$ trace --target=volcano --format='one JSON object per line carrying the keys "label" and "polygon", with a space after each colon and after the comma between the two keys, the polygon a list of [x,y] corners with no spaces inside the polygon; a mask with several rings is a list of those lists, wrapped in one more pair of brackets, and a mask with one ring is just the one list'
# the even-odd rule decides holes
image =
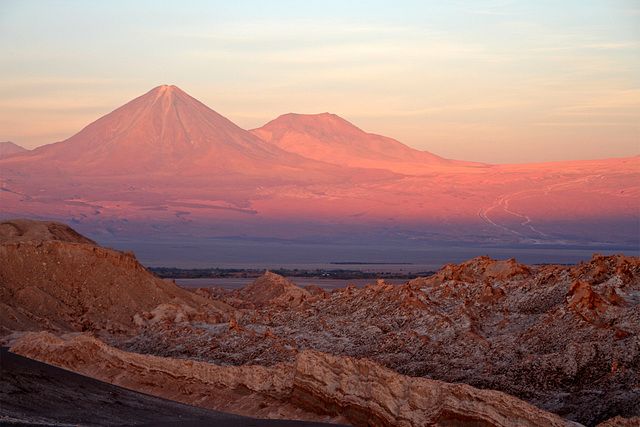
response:
{"label": "volcano", "polygon": [[433,170],[435,166],[444,165],[448,166],[464,164],[469,164],[446,159],[425,151],[415,150],[391,138],[366,132],[335,114],[326,113],[311,115],[289,113],[281,116],[259,128],[249,131],[255,135],[287,151],[296,153],[309,158],[350,167],[366,167],[392,170],[404,173],[420,170]]}
{"label": "volcano", "polygon": [[28,151],[24,148],[12,142],[8,141],[2,141],[4,142],[0,142],[0,156],[4,156],[21,153]]}
{"label": "volcano", "polygon": [[270,144],[242,129],[175,86],[159,86],[90,124],[67,140],[37,148],[29,156],[30,162],[39,164],[38,170],[54,170],[86,176],[133,175],[158,172],[175,175],[219,175],[233,173],[251,174],[257,171],[263,176],[270,171],[280,174],[318,169],[320,165]]}
{"label": "volcano", "polygon": [[289,239],[295,241],[321,241],[344,246],[366,241],[379,246],[391,241],[400,246],[442,243],[509,245],[618,245],[637,248],[640,157],[616,159],[514,165],[495,165],[448,160],[428,152],[415,150],[391,138],[368,133],[338,116],[327,113],[315,115],[286,114],[252,131],[244,130],[175,86],[159,86],[99,119],[66,140],[0,159],[1,172],[0,211],[1,219],[21,218],[65,221],[97,240],[125,238],[208,238]]}

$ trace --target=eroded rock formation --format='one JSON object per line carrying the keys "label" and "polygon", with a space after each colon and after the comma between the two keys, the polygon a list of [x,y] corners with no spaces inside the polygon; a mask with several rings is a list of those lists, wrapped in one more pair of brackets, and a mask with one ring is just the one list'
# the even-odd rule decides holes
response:
{"label": "eroded rock formation", "polygon": [[278,306],[287,307],[300,305],[305,299],[311,296],[311,293],[307,290],[298,286],[293,282],[277,274],[267,271],[264,275],[235,293],[239,300],[248,301],[259,307],[266,306]]}
{"label": "eroded rock formation", "polygon": [[130,353],[115,349],[93,337],[83,334],[65,338],[56,337],[46,332],[28,334],[11,347],[12,352],[128,388],[179,401],[233,413],[269,418],[284,418],[341,422],[365,426],[393,426],[452,425],[462,422],[471,425],[504,426],[567,426],[575,424],[500,392],[478,389],[462,384],[449,384],[434,380],[406,377],[368,360],[359,360],[344,356],[335,356],[307,350],[300,353],[293,362],[284,362],[271,367],[256,365],[235,367]]}
{"label": "eroded rock formation", "polygon": [[101,247],[62,223],[25,220],[13,220],[0,222],[0,335],[5,335],[11,331],[24,330],[79,331],[85,330],[123,332],[136,328],[134,316],[139,313],[152,311],[162,304],[176,304],[193,311],[200,310],[203,316],[220,321],[226,321],[234,310],[226,304],[202,298],[152,274],[138,263],[133,253]]}
{"label": "eroded rock formation", "polygon": [[[212,405],[209,393],[187,375],[194,366],[219,366],[210,370],[245,381],[237,384],[216,379],[219,406],[206,407],[265,417],[293,418],[297,412],[303,419],[358,423],[400,424],[418,419],[428,422],[516,423],[499,403],[512,398],[489,390],[498,390],[568,419],[592,426],[612,418],[615,424],[640,414],[640,258],[598,255],[576,266],[525,266],[513,260],[496,261],[484,256],[458,265],[450,264],[430,278],[417,278],[397,287],[380,280],[363,288],[351,286],[328,293],[317,288],[303,289],[283,277],[269,273],[239,291],[201,289],[198,295],[147,273],[131,253],[101,247],[60,223],[15,220],[0,223],[0,322],[2,336],[14,331],[44,330],[56,333],[87,331],[109,345],[83,335],[65,341],[46,334],[23,339],[21,348],[41,353],[70,368],[76,363],[88,374],[150,393],[157,386],[165,387],[164,396],[195,404]],[[417,392],[428,379],[459,384],[436,386],[439,394],[456,397],[444,402]],[[265,377],[281,378],[281,386],[273,386]],[[91,369],[92,360],[101,360],[101,353],[107,358]],[[469,391],[462,383],[485,391]],[[264,390],[253,381],[266,381]]]}
{"label": "eroded rock formation", "polygon": [[[638,415],[640,406],[640,259],[621,256],[596,256],[591,260],[574,267],[548,265],[535,267],[518,264],[514,260],[498,261],[482,257],[457,265],[447,265],[433,277],[416,279],[397,287],[381,280],[364,288],[349,287],[306,297],[299,305],[255,307],[241,300],[242,291],[216,294],[219,299],[242,309],[243,315],[235,319],[235,328],[207,325],[189,325],[201,333],[177,333],[185,324],[168,325],[166,329],[146,328],[133,339],[114,339],[111,343],[127,350],[236,365],[259,363],[268,365],[295,360],[297,353],[307,349],[338,355],[371,359],[402,374],[468,384],[479,388],[501,390],[544,409],[586,424],[594,425],[616,415],[630,417]],[[160,349],[158,343],[169,335],[182,350]]]}

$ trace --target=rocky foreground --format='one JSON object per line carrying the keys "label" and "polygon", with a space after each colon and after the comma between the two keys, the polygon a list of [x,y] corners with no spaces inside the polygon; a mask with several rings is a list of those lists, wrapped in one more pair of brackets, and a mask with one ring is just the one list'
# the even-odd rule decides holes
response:
{"label": "rocky foreground", "polygon": [[133,425],[184,427],[230,426],[239,427],[276,427],[293,426],[326,427],[330,424],[295,421],[271,420],[261,420],[218,412],[141,393],[107,383],[11,353],[3,346],[0,350],[0,425],[27,426],[92,426],[90,427]]}
{"label": "rocky foreground", "polygon": [[[447,265],[433,277],[415,279],[399,287],[381,281],[363,288],[350,287],[327,293],[319,289],[301,289],[282,277],[269,273],[243,289],[231,292],[201,288],[200,294],[236,307],[243,315],[223,326],[200,323],[176,322],[174,312],[148,313],[139,334],[129,339],[115,339],[113,344],[132,351],[175,357],[183,357],[229,365],[256,363],[270,365],[284,361],[294,361],[299,351],[310,349],[330,354],[371,359],[404,375],[435,379],[505,392],[569,419],[592,425],[617,415],[632,416],[640,412],[640,279],[640,259],[620,256],[597,256],[575,267],[556,266],[529,267],[513,261],[497,261],[482,257],[457,265]],[[170,347],[161,344],[167,339],[173,340]],[[260,284],[261,294],[254,290]]]}
{"label": "rocky foreground", "polygon": [[575,424],[503,393],[489,390],[481,390],[462,384],[449,384],[440,381],[403,376],[370,360],[337,356],[306,350],[298,354],[293,362],[283,362],[270,367],[255,365],[233,367],[201,362],[144,355],[117,350],[90,336],[80,335],[62,339],[45,332],[25,336],[11,347],[11,351],[111,383],[178,401],[223,411],[250,413],[260,418],[299,418],[372,426],[446,425],[469,422],[475,425],[526,426],[567,426]]}
{"label": "rocky foreground", "polygon": [[0,271],[3,342],[12,343],[11,351],[125,387],[203,407],[265,418],[313,420],[358,425],[564,425],[581,424],[637,425],[640,419],[640,258],[601,255],[577,266],[531,266],[481,257],[459,265],[448,265],[435,275],[395,286],[380,281],[365,288],[348,287],[328,293],[317,287],[302,288],[287,279],[269,272],[243,289],[231,292],[208,287],[192,293],[151,275],[129,254],[102,248],[59,223],[13,221],[0,223]]}

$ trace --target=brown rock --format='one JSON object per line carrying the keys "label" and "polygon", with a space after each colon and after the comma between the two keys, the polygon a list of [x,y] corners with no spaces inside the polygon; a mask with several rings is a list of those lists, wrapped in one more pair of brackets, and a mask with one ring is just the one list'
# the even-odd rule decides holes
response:
{"label": "brown rock", "polygon": [[640,425],[640,416],[636,416],[631,418],[625,418],[620,416],[616,416],[597,425],[596,427],[636,427]]}
{"label": "brown rock", "polygon": [[567,297],[567,302],[568,308],[580,312],[583,310],[594,310],[600,312],[606,311],[606,303],[592,288],[588,283],[577,280],[570,287]]}
{"label": "brown rock", "polygon": [[64,331],[79,331],[89,329],[131,329],[137,326],[134,320],[135,313],[150,312],[162,304],[172,303],[192,309],[203,306],[223,317],[234,310],[225,304],[205,299],[174,284],[156,277],[138,263],[133,253],[103,248],[62,223],[25,220],[13,220],[0,223],[0,300],[2,311],[0,318],[0,334],[4,335],[12,331],[46,329]]}
{"label": "brown rock", "polygon": [[296,285],[296,284],[280,275],[271,272],[267,270],[265,274],[237,292],[242,298],[259,306],[268,305],[297,306],[305,299],[312,295],[309,291]]}
{"label": "brown rock", "polygon": [[59,338],[45,332],[29,334],[16,342],[11,348],[12,352],[128,388],[183,402],[239,414],[247,414],[267,418],[288,418],[315,420],[331,417],[334,422],[349,422],[355,425],[403,426],[448,425],[463,422],[476,425],[511,426],[570,426],[575,424],[500,392],[478,389],[462,384],[449,384],[433,380],[406,377],[366,359],[361,360],[311,351],[300,352],[294,363],[282,363],[270,368],[261,366],[225,367],[202,362],[166,358],[130,353],[115,349],[88,335],[77,335],[67,338]]}

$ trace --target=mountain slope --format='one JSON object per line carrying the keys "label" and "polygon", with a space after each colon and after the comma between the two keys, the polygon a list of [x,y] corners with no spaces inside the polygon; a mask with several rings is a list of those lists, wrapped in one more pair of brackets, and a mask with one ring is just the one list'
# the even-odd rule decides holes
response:
{"label": "mountain slope", "polygon": [[511,165],[490,165],[446,160],[430,153],[414,150],[392,139],[367,133],[335,115],[285,115],[252,132],[245,131],[174,86],[159,86],[94,122],[67,140],[0,159],[0,216],[5,219],[16,217],[70,221],[93,237],[108,236],[225,237],[315,239],[333,242],[398,241],[552,244],[556,245],[612,243],[637,246],[640,158]]}
{"label": "mountain slope", "polygon": [[138,263],[133,253],[104,248],[62,223],[24,220],[13,220],[0,222],[0,336],[12,331],[49,329],[55,331],[72,331],[101,329],[126,330],[135,326],[134,315],[142,311],[150,311],[162,304],[176,304],[194,309],[205,306],[220,314],[234,312],[232,308],[222,303],[206,300],[171,283],[154,276]]}
{"label": "mountain slope", "polygon": [[8,141],[3,141],[1,142],[0,143],[0,156],[5,156],[20,153],[27,152],[28,150],[12,142]]}
{"label": "mountain slope", "polygon": [[431,172],[439,166],[489,166],[468,162],[463,162],[445,159],[429,152],[416,150],[405,145],[391,138],[365,132],[337,115],[326,113],[311,115],[289,113],[278,117],[261,127],[249,132],[287,151],[293,152],[313,159],[350,167],[361,167],[387,169],[402,173],[410,173]]}
{"label": "mountain slope", "polygon": [[276,170],[281,173],[298,172],[308,169],[318,169],[322,166],[292,153],[288,153],[252,135],[190,96],[175,86],[163,86],[157,87],[90,124],[76,134],[64,141],[39,147],[29,154],[29,162],[38,164],[38,170],[55,168],[62,171],[91,176],[103,176],[160,172],[164,173],[194,175],[216,175],[232,173],[250,174]]}

